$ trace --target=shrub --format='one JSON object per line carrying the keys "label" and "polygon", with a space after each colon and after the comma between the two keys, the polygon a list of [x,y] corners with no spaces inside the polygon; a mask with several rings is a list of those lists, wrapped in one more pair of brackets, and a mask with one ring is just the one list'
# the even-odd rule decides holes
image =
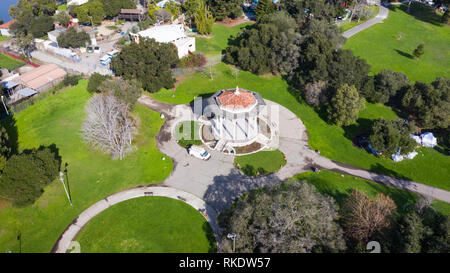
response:
{"label": "shrub", "polygon": [[38,149],[26,150],[19,154],[14,155],[7,161],[0,180],[0,196],[5,199],[12,202],[16,206],[24,206],[32,204],[41,196],[44,191],[44,187],[51,183],[57,177],[61,163],[61,159],[53,147],[41,147]]}
{"label": "shrub", "polygon": [[406,123],[401,120],[390,121],[382,119],[380,119],[374,123],[371,129],[369,140],[373,149],[387,157],[400,150],[402,154],[406,154],[413,151],[417,145],[415,141],[410,138],[410,134],[414,132],[415,126],[413,122]]}
{"label": "shrub", "polygon": [[99,87],[105,80],[110,79],[111,79],[111,76],[107,75],[103,75],[96,72],[90,76],[87,87],[88,92],[93,93],[100,92],[99,89]]}
{"label": "shrub", "polygon": [[180,60],[179,67],[184,68],[188,68],[201,67],[206,65],[207,61],[206,57],[203,55],[199,53],[195,54],[190,53],[189,55],[185,57]]}
{"label": "shrub", "polygon": [[72,86],[77,85],[79,80],[79,76],[75,75],[66,75],[63,80],[62,82],[64,86]]}

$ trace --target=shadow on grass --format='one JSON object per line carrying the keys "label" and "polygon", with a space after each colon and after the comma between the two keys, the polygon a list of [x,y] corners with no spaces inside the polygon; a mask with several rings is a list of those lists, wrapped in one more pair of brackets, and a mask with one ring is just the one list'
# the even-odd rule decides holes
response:
{"label": "shadow on grass", "polygon": [[343,126],[344,132],[344,136],[350,140],[354,142],[355,138],[360,135],[368,135],[374,122],[374,120],[372,120],[364,118],[359,118],[355,123],[348,126]]}
{"label": "shadow on grass", "polygon": [[390,11],[396,11],[396,9],[399,9],[408,14],[414,17],[415,19],[428,23],[438,26],[442,26],[441,16],[435,13],[433,8],[420,3],[417,3],[413,2],[410,7],[410,13],[407,12],[408,8],[407,4],[394,7],[390,6]]}
{"label": "shadow on grass", "polygon": [[410,54],[400,50],[396,49],[394,50],[400,55],[413,60],[414,58],[414,56]]}
{"label": "shadow on grass", "polygon": [[411,180],[411,179],[395,171],[389,169],[379,163],[377,163],[372,165],[371,164],[370,171],[394,177],[407,180]]}

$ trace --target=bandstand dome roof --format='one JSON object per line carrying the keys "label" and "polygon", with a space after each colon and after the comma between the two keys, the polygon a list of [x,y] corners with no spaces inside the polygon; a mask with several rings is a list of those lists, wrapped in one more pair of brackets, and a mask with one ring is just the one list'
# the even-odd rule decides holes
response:
{"label": "bandstand dome roof", "polygon": [[236,89],[222,90],[220,94],[217,95],[217,99],[221,106],[233,110],[241,110],[252,107],[257,101],[256,97],[254,96],[253,92],[236,87]]}

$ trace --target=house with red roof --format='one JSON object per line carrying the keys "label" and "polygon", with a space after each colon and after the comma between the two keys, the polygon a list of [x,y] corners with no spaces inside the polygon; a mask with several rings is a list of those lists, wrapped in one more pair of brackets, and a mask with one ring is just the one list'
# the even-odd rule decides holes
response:
{"label": "house with red roof", "polygon": [[7,22],[1,25],[0,26],[0,32],[1,36],[12,36],[9,31],[10,26],[15,22],[15,19],[12,20]]}

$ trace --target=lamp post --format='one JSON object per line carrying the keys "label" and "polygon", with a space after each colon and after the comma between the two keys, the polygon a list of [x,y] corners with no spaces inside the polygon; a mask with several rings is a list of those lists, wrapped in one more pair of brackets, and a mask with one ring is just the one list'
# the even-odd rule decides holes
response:
{"label": "lamp post", "polygon": [[64,172],[60,172],[60,180],[63,185],[64,188],[69,202],[70,204],[71,207],[72,205],[71,199],[70,197],[64,182],[63,173]]}
{"label": "lamp post", "polygon": [[228,235],[227,233],[227,238],[230,239],[234,240],[233,241],[233,252],[235,252],[235,244],[236,234],[234,233],[229,233]]}
{"label": "lamp post", "polygon": [[7,113],[8,116],[9,114],[9,113],[4,101],[4,97],[2,94],[1,98],[2,102]]}

